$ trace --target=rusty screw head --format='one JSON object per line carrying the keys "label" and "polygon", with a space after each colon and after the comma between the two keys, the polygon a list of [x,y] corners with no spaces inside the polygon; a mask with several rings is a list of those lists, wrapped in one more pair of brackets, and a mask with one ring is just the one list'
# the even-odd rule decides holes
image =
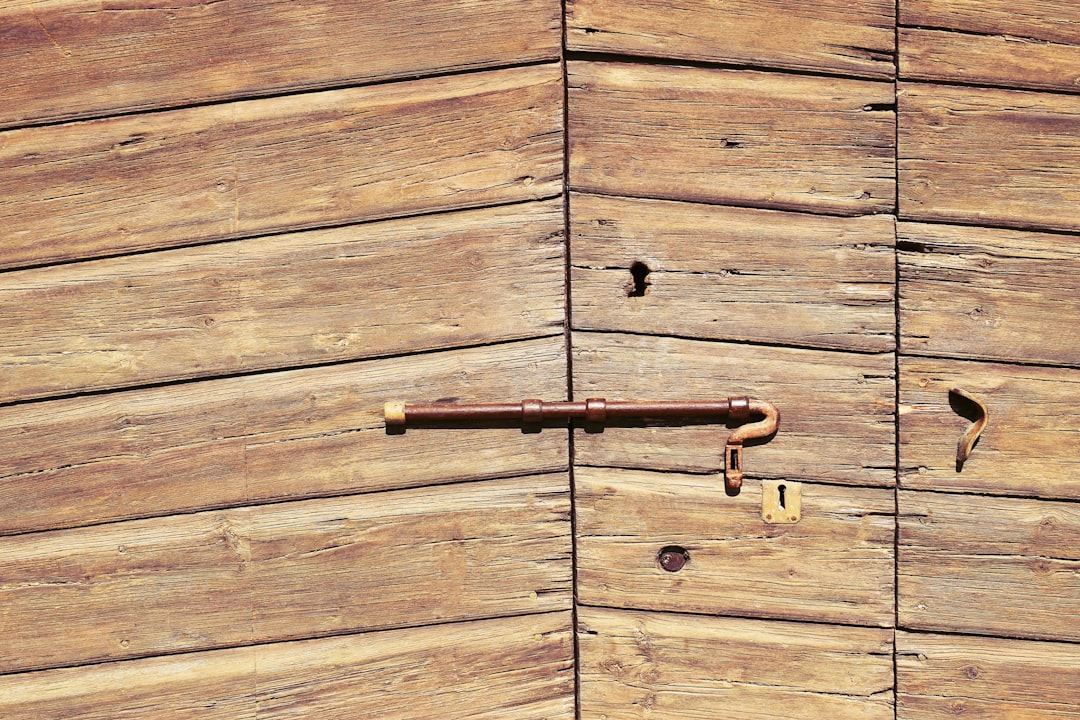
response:
{"label": "rusty screw head", "polygon": [[681,570],[689,559],[689,554],[684,548],[676,546],[668,546],[661,549],[657,557],[659,564],[665,571],[672,572],[677,572]]}

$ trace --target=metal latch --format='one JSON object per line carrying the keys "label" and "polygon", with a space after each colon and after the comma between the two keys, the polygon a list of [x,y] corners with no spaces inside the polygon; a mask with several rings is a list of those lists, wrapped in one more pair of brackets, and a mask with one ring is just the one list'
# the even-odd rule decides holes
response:
{"label": "metal latch", "polygon": [[746,440],[771,436],[779,428],[780,414],[776,406],[768,402],[746,397],[732,397],[725,400],[709,401],[607,401],[602,398],[590,398],[584,401],[555,402],[527,399],[517,403],[463,404],[438,403],[432,404],[407,404],[403,402],[387,402],[383,411],[387,428],[403,428],[408,424],[487,421],[492,422],[517,422],[539,429],[545,421],[584,420],[587,426],[602,426],[607,420],[626,419],[704,419],[727,420],[742,423],[754,416],[762,417],[758,421],[737,427],[727,437],[724,452],[724,468],[725,488],[729,494],[736,494],[741,487],[743,476],[743,445]]}

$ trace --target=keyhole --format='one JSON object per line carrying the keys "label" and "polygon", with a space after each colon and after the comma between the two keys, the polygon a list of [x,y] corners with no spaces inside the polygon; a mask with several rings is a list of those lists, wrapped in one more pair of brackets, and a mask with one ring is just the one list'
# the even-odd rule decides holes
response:
{"label": "keyhole", "polygon": [[783,483],[777,486],[779,498],[779,505],[780,509],[786,509],[786,500],[785,496],[786,492],[786,487]]}

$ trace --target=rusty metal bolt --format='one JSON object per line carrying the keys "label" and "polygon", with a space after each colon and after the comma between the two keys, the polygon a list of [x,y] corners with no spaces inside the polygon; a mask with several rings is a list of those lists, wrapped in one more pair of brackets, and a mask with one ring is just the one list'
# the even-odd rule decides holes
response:
{"label": "rusty metal bolt", "polygon": [[661,549],[657,557],[658,562],[663,569],[668,572],[677,572],[681,570],[689,560],[689,554],[684,548],[676,546],[668,546]]}

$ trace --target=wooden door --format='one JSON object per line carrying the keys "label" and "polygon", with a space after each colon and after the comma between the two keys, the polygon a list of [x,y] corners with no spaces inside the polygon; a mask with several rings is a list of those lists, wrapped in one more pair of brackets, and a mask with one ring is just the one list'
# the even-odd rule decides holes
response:
{"label": "wooden door", "polygon": [[389,437],[380,418],[384,400],[400,398],[564,397],[566,392],[561,11],[558,2],[260,2],[103,4],[64,0],[52,4],[17,2],[0,9],[0,63],[5,69],[0,138],[2,329],[0,347],[0,716],[6,718],[573,717],[574,705],[571,536],[567,433],[492,429]]}
{"label": "wooden door", "polygon": [[[7,718],[663,718],[1062,718],[1080,715],[1077,390],[1080,257],[1077,253],[1077,12],[1068,0],[1047,0],[1021,12],[1000,0],[636,0],[451,0],[167,3],[12,2],[0,10],[0,452],[0,716]],[[385,400],[469,401],[603,397],[712,398],[747,394],[777,403],[784,417],[778,435],[746,449],[744,490],[729,498],[718,475],[726,427],[676,424],[524,432],[510,427],[439,428],[388,435],[381,414]],[[971,420],[953,388],[984,400],[991,420],[970,459],[956,466],[955,442]],[[799,522],[775,525],[762,516],[764,486],[771,481],[802,491]],[[686,566],[669,573],[656,559],[669,546],[686,552]]]}

